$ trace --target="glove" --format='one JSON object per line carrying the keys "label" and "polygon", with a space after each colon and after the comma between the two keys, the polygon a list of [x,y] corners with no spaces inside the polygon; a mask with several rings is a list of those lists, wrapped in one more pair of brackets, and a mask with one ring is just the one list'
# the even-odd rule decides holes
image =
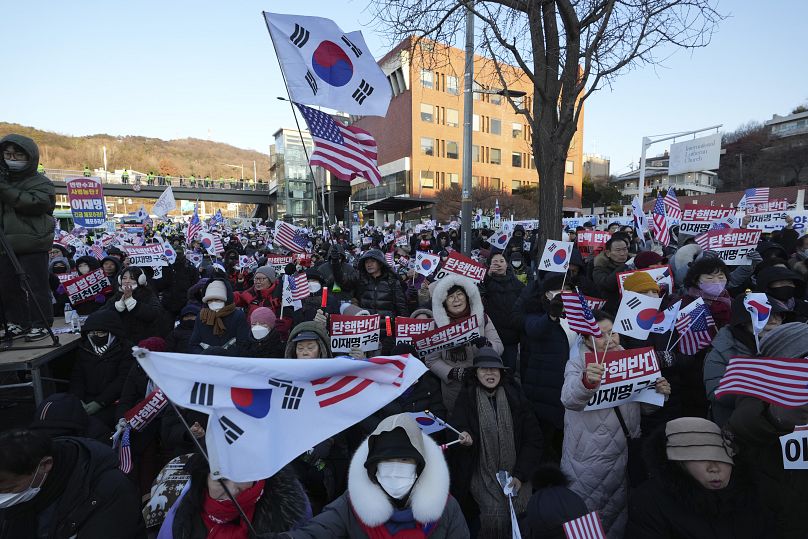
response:
{"label": "glove", "polygon": [[93,402],[83,404],[85,410],[88,415],[93,415],[98,412],[103,408],[102,405],[95,401],[91,401]]}
{"label": "glove", "polygon": [[365,353],[357,346],[353,346],[351,350],[348,355],[353,358],[358,360],[362,360],[365,359]]}
{"label": "glove", "polygon": [[313,321],[322,326],[323,326],[327,327],[328,321],[327,315],[324,313],[322,309],[321,309],[319,310],[318,310],[313,320]]}
{"label": "glove", "polygon": [[478,348],[481,348],[487,346],[489,347],[492,346],[490,341],[485,337],[478,337],[478,338],[470,342],[472,344]]}
{"label": "glove", "polygon": [[746,253],[747,258],[752,261],[751,265],[753,269],[763,260],[761,254],[756,250],[752,250]]}
{"label": "glove", "polygon": [[448,375],[449,380],[455,380],[461,383],[465,377],[465,373],[466,369],[461,367],[456,367],[451,369]]}

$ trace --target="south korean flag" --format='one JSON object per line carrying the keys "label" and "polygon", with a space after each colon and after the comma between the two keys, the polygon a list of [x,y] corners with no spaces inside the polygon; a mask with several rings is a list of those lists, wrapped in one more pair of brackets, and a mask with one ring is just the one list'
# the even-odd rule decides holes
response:
{"label": "south korean flag", "polygon": [[619,334],[642,340],[647,339],[653,326],[665,319],[665,314],[658,311],[663,298],[655,298],[635,292],[625,291],[622,298],[613,326],[613,332]]}
{"label": "south korean flag", "polygon": [[574,243],[556,240],[548,240],[538,267],[542,271],[565,273],[568,269]]}
{"label": "south korean flag", "polygon": [[345,33],[333,21],[324,18],[270,13],[264,12],[265,20],[287,83],[291,100],[306,105],[318,105],[355,115],[385,115],[392,97],[392,91],[389,82],[367,47],[360,31]]}

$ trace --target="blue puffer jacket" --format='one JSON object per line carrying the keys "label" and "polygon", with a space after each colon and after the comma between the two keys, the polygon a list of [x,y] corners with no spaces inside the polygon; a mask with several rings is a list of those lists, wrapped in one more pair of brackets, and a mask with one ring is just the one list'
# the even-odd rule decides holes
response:
{"label": "blue puffer jacket", "polygon": [[559,429],[563,429],[564,408],[560,400],[564,377],[565,367],[570,354],[568,337],[559,322],[551,320],[547,314],[534,313],[526,315],[524,325],[525,337],[523,341],[527,346],[526,354],[522,355],[521,372],[521,381],[524,393],[533,406],[535,412],[540,421],[547,421]]}

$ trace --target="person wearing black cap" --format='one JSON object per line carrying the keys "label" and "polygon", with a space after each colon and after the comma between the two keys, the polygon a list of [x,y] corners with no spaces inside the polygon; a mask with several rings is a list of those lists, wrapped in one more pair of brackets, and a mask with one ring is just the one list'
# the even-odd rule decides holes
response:
{"label": "person wearing black cap", "polygon": [[786,322],[805,322],[808,318],[808,302],[805,298],[805,279],[798,273],[785,267],[774,266],[763,269],[758,275],[756,282],[758,290],[766,293],[773,307],[777,308],[786,313]]}
{"label": "person wearing black cap", "polygon": [[495,350],[489,347],[483,347],[473,362],[474,374],[464,386],[457,400],[450,421],[460,432],[461,447],[454,446],[451,455],[454,483],[454,491],[460,500],[467,518],[479,532],[479,537],[511,537],[510,513],[508,500],[496,478],[498,471],[506,471],[513,477],[510,485],[514,490],[513,505],[517,516],[523,512],[531,495],[530,481],[539,463],[542,445],[542,434],[532,409]]}
{"label": "person wearing black cap", "polygon": [[527,510],[520,522],[520,530],[524,539],[566,539],[566,535],[563,529],[563,524],[590,513],[581,497],[568,488],[568,479],[555,465],[542,465],[534,475],[533,481],[534,492],[528,504]]}
{"label": "person wearing black cap", "polygon": [[408,414],[400,414],[386,418],[355,452],[351,460],[347,491],[304,526],[280,535],[280,537],[294,539],[369,538],[395,538],[465,539],[469,537],[469,531],[457,501],[449,493],[449,470],[440,447],[420,430],[415,420]]}

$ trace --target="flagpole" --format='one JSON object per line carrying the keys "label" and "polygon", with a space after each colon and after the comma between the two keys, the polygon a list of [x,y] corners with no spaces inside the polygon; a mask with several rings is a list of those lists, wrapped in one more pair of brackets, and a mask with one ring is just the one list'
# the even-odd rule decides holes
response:
{"label": "flagpole", "polygon": [[[282,76],[286,93],[287,91],[288,100],[281,97],[277,99],[288,101],[292,110],[298,132],[301,138],[301,143],[303,147],[304,154],[307,160],[307,164],[309,169],[316,189],[316,178],[312,167],[309,161],[309,156],[296,113],[295,106],[292,100],[284,70],[276,47],[274,41],[270,32],[270,36]],[[326,226],[331,222],[325,207],[325,179],[321,191],[321,199],[318,203]],[[268,31],[270,31],[269,24],[266,16],[266,12],[262,12]],[[315,201],[317,199],[315,194]]]}
{"label": "flagpole", "polygon": [[689,332],[693,322],[691,322],[691,325],[686,328],[679,336],[675,342],[670,346],[671,347],[665,350],[669,351],[675,347],[676,345],[687,332]]}
{"label": "flagpole", "polygon": [[759,335],[757,331],[756,331],[754,327],[753,328],[753,333],[755,341],[757,352],[759,355],[761,352],[760,348]]}

